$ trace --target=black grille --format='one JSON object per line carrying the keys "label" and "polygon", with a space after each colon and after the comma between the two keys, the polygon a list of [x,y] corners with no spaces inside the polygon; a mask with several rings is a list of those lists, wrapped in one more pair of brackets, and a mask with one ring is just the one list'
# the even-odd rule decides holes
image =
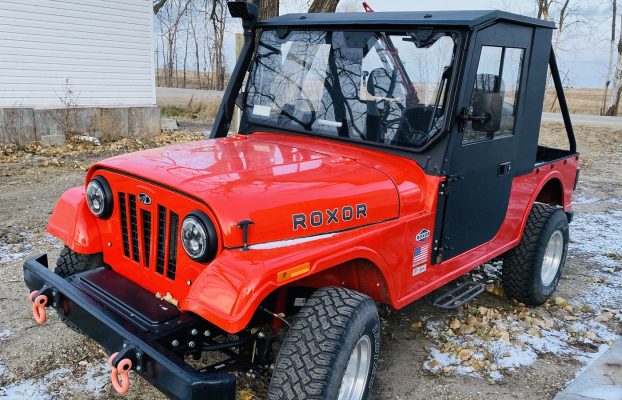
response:
{"label": "black grille", "polygon": [[142,209],[141,213],[142,225],[143,225],[142,238],[143,243],[144,253],[143,265],[148,268],[150,263],[151,247],[151,212]]}
{"label": "black grille", "polygon": [[132,253],[132,257],[134,261],[139,262],[140,257],[139,253],[138,236],[138,227],[136,205],[136,196],[130,193],[129,198],[129,203],[130,225],[131,241]]}
{"label": "black grille", "polygon": [[[151,211],[140,207],[137,203],[137,196],[133,194],[118,193],[123,247],[123,254],[130,259],[148,269],[155,268],[155,272],[174,280],[176,276],[176,270],[179,226],[179,216],[162,205],[157,205],[157,215],[155,210]],[[152,246],[156,253],[152,260],[151,254]]]}
{"label": "black grille", "polygon": [[130,257],[129,248],[129,241],[127,219],[127,208],[126,197],[124,193],[119,193],[119,203],[121,223],[122,232],[123,248],[124,254],[126,257]]}
{"label": "black grille", "polygon": [[164,273],[165,252],[166,238],[166,208],[158,205],[158,223],[157,246],[157,253],[156,272],[160,274]]}
{"label": "black grille", "polygon": [[170,212],[170,221],[169,244],[169,255],[167,272],[167,276],[171,279],[175,279],[176,267],[177,246],[178,226],[179,218],[176,213]]}

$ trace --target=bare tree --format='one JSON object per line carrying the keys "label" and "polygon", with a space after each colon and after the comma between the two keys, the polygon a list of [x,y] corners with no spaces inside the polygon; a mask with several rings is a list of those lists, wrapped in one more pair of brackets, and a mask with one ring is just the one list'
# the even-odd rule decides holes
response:
{"label": "bare tree", "polygon": [[553,5],[554,0],[536,0],[537,4],[536,3],[537,9],[537,18],[540,19],[549,20],[550,18],[550,10],[552,3]]}
{"label": "bare tree", "polygon": [[340,0],[314,0],[309,8],[308,12],[312,13],[329,12],[335,12],[338,4]]}
{"label": "bare tree", "polygon": [[607,111],[607,103],[608,93],[609,87],[613,78],[613,70],[615,53],[616,45],[616,30],[617,8],[617,0],[612,0],[612,15],[611,34],[610,45],[609,60],[607,72],[605,80],[605,85],[602,103],[601,112],[600,110],[601,115],[605,115]]}
{"label": "bare tree", "polygon": [[177,0],[164,4],[157,15],[162,31],[162,37],[166,42],[165,51],[163,50],[164,65],[165,73],[165,83],[169,86],[173,86],[173,75],[177,70],[176,66],[177,54],[176,48],[177,42],[177,36],[179,31],[180,23],[187,10],[191,0]]}
{"label": "bare tree", "polygon": [[607,108],[606,115],[617,116],[619,111],[620,102],[622,97],[622,15],[620,15],[621,19],[620,28],[619,39],[617,47],[618,54],[617,55],[617,65],[611,93],[609,100],[607,104]]}
{"label": "bare tree", "polygon": [[557,28],[553,42],[553,46],[554,50],[565,50],[561,47],[566,31],[571,27],[582,22],[583,21],[577,12],[577,7],[580,3],[580,0],[536,0],[536,10],[537,18],[556,22]]}
{"label": "bare tree", "polygon": [[166,4],[167,0],[157,0],[153,2],[153,10],[154,14],[158,14],[158,13],[162,7]]}
{"label": "bare tree", "polygon": [[197,79],[197,87],[202,88],[201,82],[200,65],[200,58],[199,43],[198,38],[197,31],[194,19],[194,13],[189,13],[189,23],[193,38],[195,54],[195,60]]}
{"label": "bare tree", "polygon": [[279,15],[280,4],[279,0],[255,0],[255,4],[258,6],[260,19],[263,20],[271,18]]}
{"label": "bare tree", "polygon": [[209,19],[211,23],[214,43],[213,50],[213,62],[212,66],[214,77],[214,85],[213,89],[218,90],[223,90],[225,86],[225,82],[226,76],[224,54],[223,49],[227,15],[227,6],[225,0],[212,0],[212,10]]}

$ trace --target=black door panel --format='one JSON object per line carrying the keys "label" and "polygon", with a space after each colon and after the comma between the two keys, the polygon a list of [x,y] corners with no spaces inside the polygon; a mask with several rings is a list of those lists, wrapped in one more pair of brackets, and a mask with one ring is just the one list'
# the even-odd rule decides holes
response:
{"label": "black door panel", "polygon": [[[436,253],[438,262],[454,257],[489,241],[498,233],[507,212],[514,174],[512,164],[519,164],[519,148],[523,94],[529,62],[531,41],[533,36],[533,28],[498,23],[477,33],[471,62],[464,82],[462,104],[463,114],[461,123],[454,124],[446,171],[447,175],[445,203],[440,205],[439,212],[443,213],[441,233],[435,238],[440,244]],[[494,107],[489,114],[481,112],[482,103],[486,107]],[[488,124],[490,116],[496,114],[499,119]],[[478,132],[487,129],[493,132]]]}

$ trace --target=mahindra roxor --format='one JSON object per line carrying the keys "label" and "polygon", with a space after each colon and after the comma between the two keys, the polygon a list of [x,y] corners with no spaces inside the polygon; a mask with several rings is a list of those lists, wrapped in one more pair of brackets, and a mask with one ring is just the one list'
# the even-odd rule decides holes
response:
{"label": "mahindra roxor", "polygon": [[[129,390],[131,370],[174,399],[234,399],[236,370],[272,373],[268,399],[368,399],[378,364],[381,332],[377,303],[400,309],[430,293],[436,306],[455,309],[482,291],[482,286],[472,281],[455,285],[456,280],[486,261],[502,256],[502,282],[508,296],[528,305],[542,305],[556,289],[566,258],[573,191],[578,181],[578,153],[551,41],[554,23],[497,11],[292,14],[259,22],[257,7],[245,2],[230,2],[229,11],[243,22],[244,43],[208,140],[121,155],[94,164],[87,173],[85,185],[66,191],[55,206],[47,230],[66,244],[52,272],[44,255],[27,260],[23,268],[34,317],[40,324],[46,320],[46,307],[53,307],[68,325],[92,338],[109,351],[112,384],[121,394]],[[569,141],[566,150],[538,144],[547,69],[555,86]],[[240,128],[229,134],[235,105],[241,109]]]}

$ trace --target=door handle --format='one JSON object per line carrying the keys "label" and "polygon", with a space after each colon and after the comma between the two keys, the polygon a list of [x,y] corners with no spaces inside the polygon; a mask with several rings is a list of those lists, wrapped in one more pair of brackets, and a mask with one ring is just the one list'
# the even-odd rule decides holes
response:
{"label": "door handle", "polygon": [[498,176],[500,176],[508,174],[511,170],[511,162],[507,162],[499,164],[498,169]]}

